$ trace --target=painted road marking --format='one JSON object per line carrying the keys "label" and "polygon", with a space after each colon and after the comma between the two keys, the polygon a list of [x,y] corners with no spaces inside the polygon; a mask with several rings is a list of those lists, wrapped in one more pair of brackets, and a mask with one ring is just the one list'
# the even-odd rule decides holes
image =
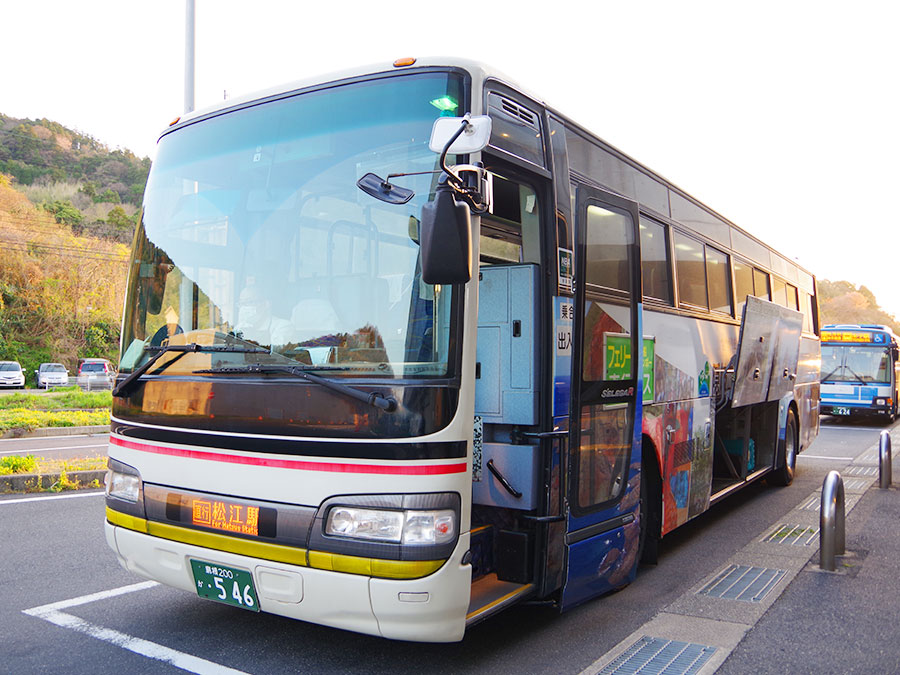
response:
{"label": "painted road marking", "polygon": [[62,450],[77,450],[91,448],[108,448],[109,444],[105,443],[103,444],[80,445],[58,446],[60,447],[41,448],[31,448],[24,450],[0,451],[0,455],[11,454],[15,454],[23,452],[33,453],[42,452]]}
{"label": "painted road marking", "polygon": [[109,643],[145,657],[164,662],[186,671],[206,675],[246,675],[246,673],[139,638],[89,622],[60,610],[82,605],[158,586],[158,582],[148,581],[79,597],[24,610],[24,614],[42,619],[60,627],[70,629]]}
{"label": "painted road marking", "polygon": [[0,506],[11,504],[27,502],[42,501],[88,497],[105,496],[105,491],[95,491],[97,492],[70,494],[62,494],[50,496],[30,497],[4,500],[0,500]]}
{"label": "painted road marking", "polygon": [[804,453],[798,456],[798,459],[805,459],[826,460],[846,462],[851,462],[856,458],[852,457],[830,456],[808,455]]}

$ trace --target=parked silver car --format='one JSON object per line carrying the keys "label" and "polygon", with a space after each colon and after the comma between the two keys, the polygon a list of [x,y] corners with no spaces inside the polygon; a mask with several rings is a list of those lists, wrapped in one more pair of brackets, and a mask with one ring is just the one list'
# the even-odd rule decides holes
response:
{"label": "parked silver car", "polygon": [[0,361],[0,387],[9,387],[24,388],[25,382],[25,376],[19,363],[14,361]]}
{"label": "parked silver car", "polygon": [[39,368],[35,372],[35,379],[37,388],[48,388],[52,386],[64,386],[68,384],[69,373],[65,366],[60,363],[45,362],[40,364]]}

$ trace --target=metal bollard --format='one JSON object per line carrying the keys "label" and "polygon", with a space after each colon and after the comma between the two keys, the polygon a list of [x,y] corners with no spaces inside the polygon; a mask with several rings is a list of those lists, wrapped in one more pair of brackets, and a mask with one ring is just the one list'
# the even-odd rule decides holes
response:
{"label": "metal bollard", "polygon": [[845,501],[843,481],[841,475],[837,471],[831,470],[824,479],[821,498],[820,521],[820,568],[829,571],[835,571],[835,556],[845,553]]}
{"label": "metal bollard", "polygon": [[891,438],[888,430],[883,430],[880,435],[879,448],[879,485],[880,489],[886,489],[890,487],[892,483],[892,461]]}

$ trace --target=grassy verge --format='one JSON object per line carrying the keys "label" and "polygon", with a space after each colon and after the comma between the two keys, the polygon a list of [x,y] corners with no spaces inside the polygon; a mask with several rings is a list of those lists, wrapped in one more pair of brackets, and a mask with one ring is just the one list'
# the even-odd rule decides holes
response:
{"label": "grassy verge", "polygon": [[54,388],[47,393],[35,394],[16,393],[0,397],[0,411],[18,409],[41,410],[81,409],[93,409],[110,408],[112,403],[111,391],[85,392],[76,387]]}
{"label": "grassy verge", "polygon": [[110,425],[110,408],[95,410],[75,410],[59,411],[37,410],[22,408],[0,410],[0,432],[18,428],[30,431],[38,428],[104,425]]}
{"label": "grassy verge", "polygon": [[97,488],[102,487],[102,481],[94,480],[87,484],[73,478],[72,474],[79,472],[105,469],[107,460],[103,457],[89,457],[65,460],[36,457],[32,455],[20,456],[13,455],[0,458],[0,476],[21,474],[41,476],[58,475],[58,479],[46,487],[40,487],[46,481],[36,480],[24,491],[29,492],[58,492],[83,488]]}

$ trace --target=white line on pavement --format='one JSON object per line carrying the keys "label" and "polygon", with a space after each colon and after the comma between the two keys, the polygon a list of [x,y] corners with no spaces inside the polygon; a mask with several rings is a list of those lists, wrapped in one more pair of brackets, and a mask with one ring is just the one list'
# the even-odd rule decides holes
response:
{"label": "white line on pavement", "polygon": [[62,494],[50,496],[30,497],[4,500],[0,500],[0,506],[11,504],[26,502],[41,501],[87,497],[105,496],[105,491],[99,491],[95,492],[71,494]]}
{"label": "white line on pavement", "polygon": [[109,448],[108,444],[93,444],[91,445],[75,445],[45,448],[33,448],[25,450],[0,451],[0,455],[15,454],[20,454],[24,452],[31,454],[49,451],[64,450],[77,450],[89,448]]}
{"label": "white line on pavement", "polygon": [[828,460],[846,462],[851,462],[856,458],[852,457],[833,456],[829,456],[809,455],[804,453],[798,456],[804,459],[809,459]]}
{"label": "white line on pavement", "polygon": [[68,439],[75,438],[85,438],[105,435],[109,432],[99,432],[92,434],[71,434],[55,436],[34,436],[0,439],[0,443],[9,442],[17,442],[43,440]]}
{"label": "white line on pavement", "polygon": [[159,644],[94,624],[59,610],[157,586],[157,582],[144,582],[25,610],[22,613],[50,622],[55,625],[82,633],[143,656],[170,664],[183,670],[204,675],[246,675],[244,672],[172,649]]}

